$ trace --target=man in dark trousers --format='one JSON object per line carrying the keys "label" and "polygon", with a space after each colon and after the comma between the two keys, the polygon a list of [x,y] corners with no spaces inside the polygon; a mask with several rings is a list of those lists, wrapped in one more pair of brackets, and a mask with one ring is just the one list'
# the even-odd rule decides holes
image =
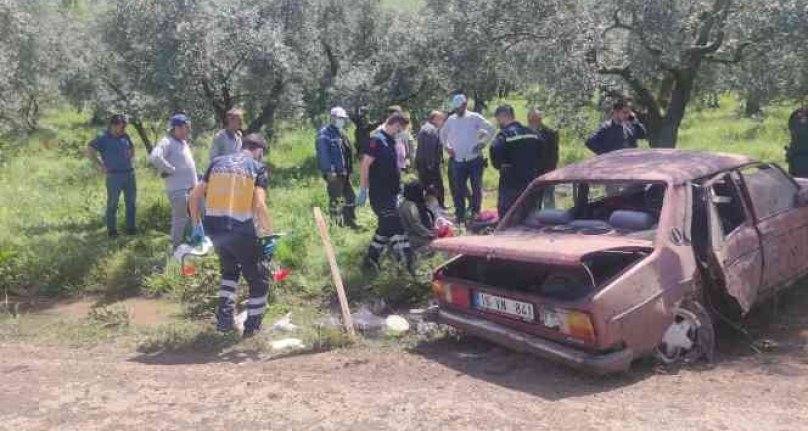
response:
{"label": "man in dark trousers", "polygon": [[320,171],[327,185],[327,191],[330,203],[329,208],[330,216],[340,224],[356,229],[355,204],[355,194],[350,179],[353,169],[353,154],[350,142],[344,132],[348,119],[346,111],[340,107],[334,107],[330,113],[330,123],[319,131],[316,142],[316,152]]}
{"label": "man in dark trousers", "polygon": [[559,135],[557,131],[547,126],[543,123],[543,113],[539,110],[533,107],[528,113],[528,126],[537,132],[539,136],[545,143],[544,152],[540,161],[539,176],[554,170],[557,169],[559,160]]}
{"label": "man in dark trousers", "polygon": [[494,140],[490,149],[490,156],[493,166],[500,171],[498,199],[498,211],[500,218],[504,217],[517,199],[528,186],[539,174],[543,163],[542,159],[547,143],[538,134],[535,130],[525,127],[515,120],[514,109],[509,105],[502,105],[495,110],[495,117],[500,129]]}
{"label": "man in dark trousers", "polygon": [[438,111],[432,111],[429,116],[428,122],[424,124],[417,134],[417,147],[415,161],[419,180],[425,189],[434,191],[441,207],[445,208],[445,194],[442,175],[442,167],[444,159],[443,154],[443,147],[440,140],[439,131],[443,124],[446,118],[442,112]]}
{"label": "man in dark trousers", "polygon": [[126,132],[127,120],[124,115],[113,115],[110,120],[108,129],[90,143],[86,151],[87,157],[91,159],[97,168],[106,178],[107,200],[106,215],[105,217],[108,235],[115,238],[118,234],[117,227],[117,215],[120,193],[124,194],[126,222],[126,233],[131,235],[136,233],[135,215],[136,211],[136,185],[135,172],[133,164],[134,146],[129,136]]}
{"label": "man in dark trousers", "polygon": [[641,124],[627,102],[623,100],[619,100],[613,103],[611,118],[602,124],[596,132],[587,140],[586,145],[595,154],[599,155],[618,150],[629,148],[637,148],[637,139],[646,139],[647,135],[645,126]]}
{"label": "man in dark trousers", "polygon": [[787,160],[790,174],[797,177],[808,177],[808,108],[802,107],[792,113],[789,119],[789,128],[791,136],[791,142],[789,147],[787,147]]}
{"label": "man in dark trousers", "polygon": [[414,255],[397,209],[398,196],[401,191],[401,172],[398,166],[396,147],[396,136],[407,127],[408,121],[402,113],[393,113],[378,132],[373,135],[363,153],[360,180],[361,186],[357,204],[363,207],[369,196],[372,209],[378,220],[378,226],[363,263],[366,270],[378,270],[381,255],[388,246],[393,249],[400,261],[404,261],[409,272],[414,273]]}
{"label": "man in dark trousers", "polygon": [[[236,290],[241,274],[245,277],[249,285],[249,297],[247,305],[247,318],[244,324],[244,337],[254,336],[260,330],[267,303],[269,272],[266,263],[271,260],[277,245],[276,238],[272,233],[272,223],[266,204],[266,190],[268,186],[268,175],[266,167],[261,161],[268,144],[259,134],[252,134],[242,138],[242,148],[240,152],[218,157],[213,160],[202,180],[193,190],[189,199],[191,220],[194,226],[191,243],[198,244],[205,238],[205,232],[209,233],[220,262],[221,272],[221,282],[216,313],[218,331],[227,332],[234,329]],[[203,224],[201,206],[201,200],[205,198],[205,215]]]}

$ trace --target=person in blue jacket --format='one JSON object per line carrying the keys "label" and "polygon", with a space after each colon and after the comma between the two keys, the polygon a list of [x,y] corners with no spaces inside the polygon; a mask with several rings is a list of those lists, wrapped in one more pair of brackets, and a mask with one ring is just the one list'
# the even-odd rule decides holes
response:
{"label": "person in blue jacket", "polygon": [[602,124],[596,132],[587,140],[586,145],[591,151],[598,155],[605,154],[610,152],[628,148],[637,148],[637,139],[647,139],[647,134],[645,126],[639,121],[627,102],[623,100],[618,100],[613,105],[611,118]]}
{"label": "person in blue jacket", "polygon": [[500,218],[504,217],[516,200],[534,179],[540,175],[542,167],[547,163],[544,159],[546,148],[549,144],[539,133],[532,129],[524,126],[515,120],[514,109],[509,105],[502,105],[495,110],[495,118],[500,127],[500,131],[496,136],[490,149],[490,155],[493,166],[500,171],[498,194],[498,211]]}
{"label": "person in blue jacket", "polygon": [[351,145],[344,131],[349,117],[344,108],[334,107],[330,112],[330,123],[319,131],[316,141],[316,148],[318,165],[326,184],[330,203],[329,208],[330,216],[339,223],[354,229],[358,228],[355,215],[355,193],[350,181],[350,177],[353,170],[353,154]]}

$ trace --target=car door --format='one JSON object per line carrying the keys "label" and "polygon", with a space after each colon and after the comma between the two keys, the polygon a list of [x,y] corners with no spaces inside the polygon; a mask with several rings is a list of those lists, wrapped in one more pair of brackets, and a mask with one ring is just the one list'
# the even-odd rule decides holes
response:
{"label": "car door", "polygon": [[[695,224],[693,235],[704,237],[708,250],[707,257],[710,276],[722,282],[728,294],[734,297],[745,313],[749,311],[756,300],[761,283],[763,267],[763,256],[760,239],[751,213],[745,202],[739,186],[739,175],[734,172],[725,172],[704,183],[699,189],[696,195],[701,201],[703,211],[698,211],[698,216],[704,219],[701,223]],[[701,228],[705,232],[695,232]]]}
{"label": "car door", "polygon": [[763,282],[763,294],[768,295],[774,293],[778,288],[797,279],[808,272],[808,207],[799,203],[799,186],[792,178],[776,166],[762,163],[745,167],[740,171],[750,204],[753,210],[761,239],[764,259]]}

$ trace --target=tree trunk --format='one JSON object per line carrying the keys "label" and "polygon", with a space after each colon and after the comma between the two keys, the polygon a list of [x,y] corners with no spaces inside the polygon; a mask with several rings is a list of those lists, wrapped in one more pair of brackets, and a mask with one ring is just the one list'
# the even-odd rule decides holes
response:
{"label": "tree trunk", "polygon": [[760,95],[756,92],[752,92],[748,94],[746,99],[744,113],[746,117],[751,117],[756,116],[762,114],[762,99]]}
{"label": "tree trunk", "polygon": [[261,131],[262,127],[267,126],[271,127],[274,121],[274,117],[279,103],[280,103],[280,96],[284,86],[283,80],[278,79],[273,86],[271,94],[268,98],[263,106],[259,115],[250,122],[246,131],[246,134],[257,133]]}
{"label": "tree trunk", "polygon": [[151,140],[148,135],[147,131],[140,120],[132,120],[131,123],[136,130],[148,154],[152,153],[153,146]]}

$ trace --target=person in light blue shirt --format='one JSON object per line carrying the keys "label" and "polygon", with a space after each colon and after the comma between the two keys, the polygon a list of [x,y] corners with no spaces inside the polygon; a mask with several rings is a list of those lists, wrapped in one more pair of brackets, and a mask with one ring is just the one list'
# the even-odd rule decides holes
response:
{"label": "person in light blue shirt", "polygon": [[94,139],[89,145],[86,151],[86,156],[92,160],[99,171],[106,176],[107,201],[106,213],[105,217],[108,235],[115,238],[118,234],[117,225],[117,215],[119,200],[122,192],[124,196],[126,220],[126,233],[132,235],[136,233],[135,217],[136,213],[136,184],[135,173],[133,164],[134,146],[129,136],[126,132],[127,120],[124,115],[116,114],[111,117],[108,128],[105,132]]}

